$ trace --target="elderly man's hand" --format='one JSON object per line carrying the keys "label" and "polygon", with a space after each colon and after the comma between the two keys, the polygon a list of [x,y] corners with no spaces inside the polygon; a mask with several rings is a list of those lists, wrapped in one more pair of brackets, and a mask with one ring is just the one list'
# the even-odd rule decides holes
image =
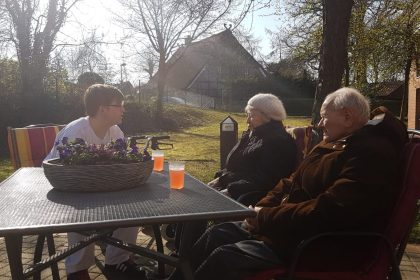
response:
{"label": "elderly man's hand", "polygon": [[257,215],[253,217],[247,218],[245,219],[243,223],[245,228],[249,231],[251,232],[255,232],[258,231],[258,219],[257,221],[258,214],[259,210],[260,212],[261,207],[254,207],[250,205],[249,208],[255,211]]}

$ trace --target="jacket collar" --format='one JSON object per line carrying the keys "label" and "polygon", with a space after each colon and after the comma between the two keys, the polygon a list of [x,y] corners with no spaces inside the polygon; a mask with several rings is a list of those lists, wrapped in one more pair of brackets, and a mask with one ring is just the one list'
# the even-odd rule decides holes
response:
{"label": "jacket collar", "polygon": [[355,138],[365,134],[368,131],[375,131],[382,134],[393,142],[396,147],[404,145],[408,140],[407,131],[405,125],[401,121],[396,118],[384,107],[380,107],[372,111],[371,118],[366,125],[347,136],[338,140],[326,144],[323,140],[319,145],[319,147],[336,150],[342,150]]}
{"label": "jacket collar", "polygon": [[268,133],[270,133],[274,130],[272,129],[277,129],[279,128],[284,129],[283,123],[281,121],[277,121],[271,120],[269,122],[259,126],[252,131],[252,134],[250,130],[247,131],[247,132],[250,136],[252,135],[256,135],[260,136],[265,134]]}

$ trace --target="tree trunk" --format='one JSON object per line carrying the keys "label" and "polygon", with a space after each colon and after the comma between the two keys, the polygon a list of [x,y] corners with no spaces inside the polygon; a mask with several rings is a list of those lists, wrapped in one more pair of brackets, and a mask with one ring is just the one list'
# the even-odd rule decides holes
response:
{"label": "tree trunk", "polygon": [[399,116],[401,121],[405,122],[406,116],[407,118],[408,106],[408,94],[409,84],[410,74],[412,63],[412,59],[408,59],[406,60],[405,71],[405,78],[403,94],[401,104],[400,112],[400,116]]}
{"label": "tree trunk", "polygon": [[413,39],[415,31],[414,26],[412,22],[408,22],[405,32],[405,39],[408,43],[408,49],[406,62],[405,69],[405,79],[403,95],[401,104],[400,115],[400,120],[405,121],[408,111],[408,95],[410,76],[411,69],[413,61],[416,64],[416,41]]}
{"label": "tree trunk", "polygon": [[366,49],[367,41],[366,35],[365,18],[366,13],[367,9],[367,4],[366,0],[356,1],[356,4],[354,5],[353,22],[353,34],[354,38],[353,57],[354,87],[361,89],[365,89],[368,83],[367,80],[367,63],[369,54],[369,50]]}
{"label": "tree trunk", "polygon": [[323,101],[326,95],[341,87],[342,79],[345,67],[347,56],[347,43],[349,28],[350,17],[353,4],[353,0],[323,0],[323,38],[322,42],[319,72],[318,82],[316,88],[315,99],[312,111],[312,124],[317,124],[319,120],[319,112]]}
{"label": "tree trunk", "polygon": [[156,114],[155,116],[158,121],[162,118],[163,110],[163,99],[165,92],[165,87],[167,71],[167,65],[165,61],[165,57],[161,56],[159,61],[158,84],[157,86],[158,90],[156,106]]}
{"label": "tree trunk", "polygon": [[21,79],[22,83],[21,94],[24,96],[38,96],[44,94],[44,78],[46,77],[47,71],[46,65],[44,63],[32,60],[27,65],[21,65]]}

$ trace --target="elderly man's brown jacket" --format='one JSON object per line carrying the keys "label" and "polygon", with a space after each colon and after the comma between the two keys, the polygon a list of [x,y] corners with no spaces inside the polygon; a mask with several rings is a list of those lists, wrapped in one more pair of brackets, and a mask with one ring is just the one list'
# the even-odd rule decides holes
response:
{"label": "elderly man's brown jacket", "polygon": [[257,216],[258,228],[254,233],[257,238],[264,241],[287,259],[299,243],[304,239],[319,233],[331,231],[358,230],[366,230],[381,231],[386,223],[386,218],[391,210],[397,192],[395,183],[401,154],[407,139],[406,127],[383,108],[374,111],[377,116],[376,124],[368,124],[351,135],[343,139],[329,143],[322,142],[316,146],[290,178],[281,180],[271,192],[256,205],[262,207]]}

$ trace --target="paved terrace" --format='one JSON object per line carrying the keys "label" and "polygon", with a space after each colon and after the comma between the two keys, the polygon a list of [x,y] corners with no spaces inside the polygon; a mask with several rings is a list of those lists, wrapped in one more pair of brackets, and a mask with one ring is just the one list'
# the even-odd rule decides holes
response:
{"label": "paved terrace", "polygon": [[[404,280],[415,280],[420,279],[420,244],[408,244],[403,258],[400,267],[402,274]],[[6,280],[11,279],[5,245],[3,238],[0,238],[0,280]],[[22,262],[26,265],[30,264],[32,262],[32,258],[37,238],[36,236],[28,236],[24,237]],[[134,260],[148,272],[149,276],[153,279],[153,272],[157,266],[156,262],[142,257],[138,257]],[[67,241],[66,234],[56,234],[54,235],[56,250],[64,250],[67,246]],[[155,244],[151,238],[140,231],[137,240],[137,244],[150,247],[151,248],[155,248]],[[100,280],[105,280],[107,279],[101,272],[98,266],[92,266],[89,271],[91,279]],[[59,265],[60,279],[66,279],[64,261],[60,261]],[[41,277],[42,280],[52,280],[50,268],[42,272]],[[103,261],[103,256],[98,246],[96,246],[96,254],[99,260]],[[170,251],[170,244],[166,243],[165,249],[166,253]],[[44,252],[46,252],[47,248],[44,248]],[[171,269],[169,266],[167,272]]]}

